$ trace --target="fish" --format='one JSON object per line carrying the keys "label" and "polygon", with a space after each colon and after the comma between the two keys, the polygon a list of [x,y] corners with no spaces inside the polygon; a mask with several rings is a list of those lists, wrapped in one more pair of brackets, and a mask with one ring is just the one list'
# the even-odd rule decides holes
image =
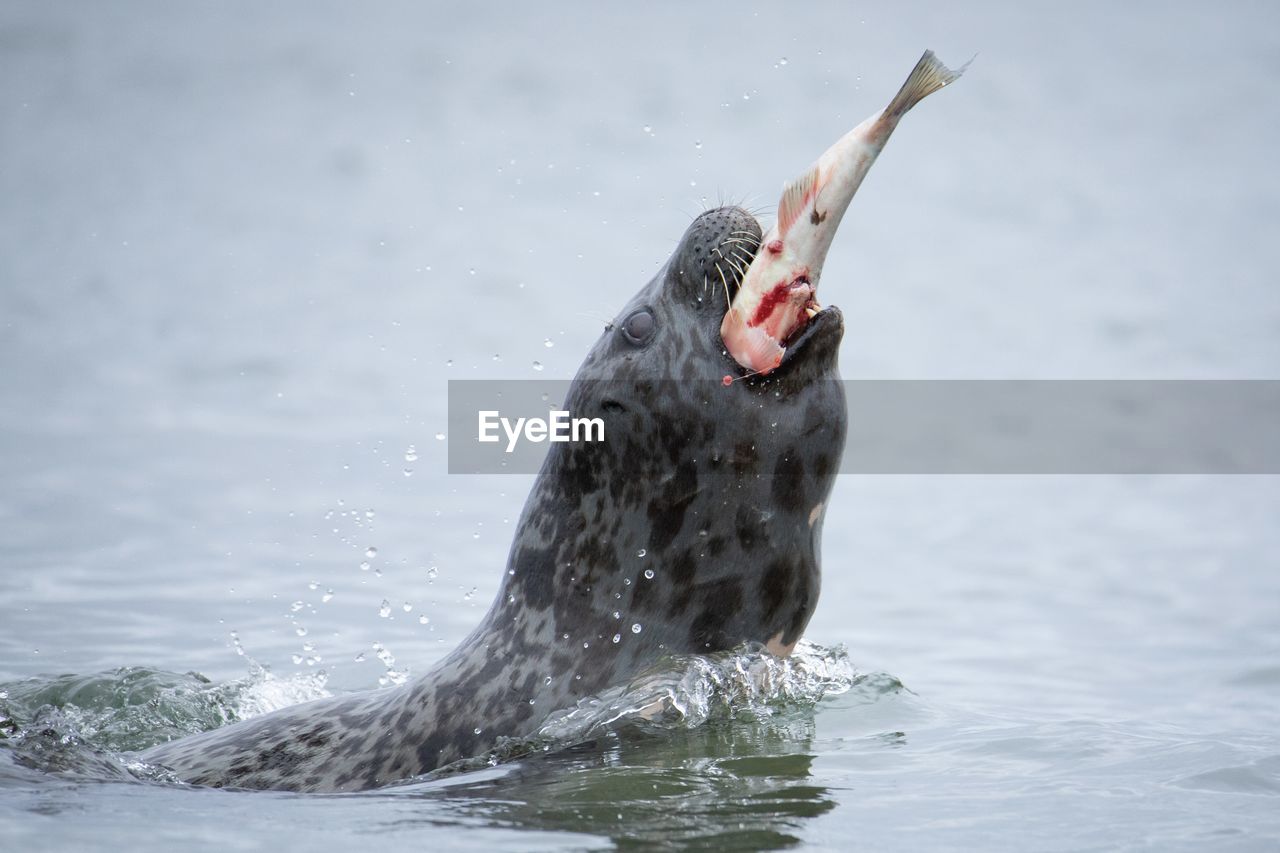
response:
{"label": "fish", "polygon": [[736,292],[722,322],[721,336],[729,355],[742,367],[754,374],[768,374],[782,363],[788,344],[821,309],[815,296],[823,264],[841,219],[868,172],[901,119],[917,102],[957,80],[970,63],[953,71],[940,62],[932,51],[927,49],[887,108],[858,125],[833,144],[802,176],[785,186],[778,207],[777,221],[764,237]]}

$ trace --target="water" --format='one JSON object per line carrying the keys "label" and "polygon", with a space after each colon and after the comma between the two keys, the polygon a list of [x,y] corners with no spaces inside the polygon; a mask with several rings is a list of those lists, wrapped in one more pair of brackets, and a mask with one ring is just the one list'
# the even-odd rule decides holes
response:
{"label": "water", "polygon": [[[37,716],[23,696],[58,699],[44,755],[71,757],[188,727],[423,672],[477,623],[493,596],[529,478],[445,476],[445,380],[571,375],[602,324],[661,263],[693,213],[724,198],[771,209],[779,187],[838,135],[883,103],[926,46],[953,64],[981,52],[967,76],[906,119],[849,212],[823,275],[827,298],[845,309],[844,375],[880,378],[1275,378],[1280,359],[1275,139],[1280,29],[1271,6],[1092,5],[1052,11],[980,6],[779,8],[748,4],[579,11],[432,9],[415,5],[202,8],[14,2],[0,12],[0,387],[0,682],[11,714]],[[905,849],[1272,849],[1280,839],[1280,531],[1280,483],[1269,477],[841,477],[828,514],[822,599],[807,636],[822,648],[848,647],[848,688],[684,725],[604,731],[587,746],[356,797],[213,792],[122,780],[107,769],[59,777],[0,762],[0,836],[15,849],[293,848],[377,843],[385,849],[599,849],[662,841],[704,846]],[[164,699],[133,713],[120,695]]]}

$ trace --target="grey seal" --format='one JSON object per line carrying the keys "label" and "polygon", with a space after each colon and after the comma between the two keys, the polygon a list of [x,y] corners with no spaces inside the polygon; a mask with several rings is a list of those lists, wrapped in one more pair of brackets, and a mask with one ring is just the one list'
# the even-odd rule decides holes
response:
{"label": "grey seal", "polygon": [[136,757],[189,783],[206,786],[309,791],[360,791],[420,775],[462,759],[484,755],[504,738],[534,735],[549,714],[631,679],[672,654],[709,653],[755,642],[786,655],[800,637],[818,601],[820,540],[824,510],[842,455],[846,429],[845,400],[836,365],[844,318],[834,306],[821,310],[787,344],[786,358],[767,376],[744,376],[723,345],[719,329],[733,291],[759,245],[762,230],[753,216],[738,207],[721,207],[697,216],[660,272],[629,301],[586,356],[564,405],[576,415],[604,418],[607,441],[552,444],[519,520],[499,593],[481,625],[433,669],[398,687],[321,699],[153,747]]}

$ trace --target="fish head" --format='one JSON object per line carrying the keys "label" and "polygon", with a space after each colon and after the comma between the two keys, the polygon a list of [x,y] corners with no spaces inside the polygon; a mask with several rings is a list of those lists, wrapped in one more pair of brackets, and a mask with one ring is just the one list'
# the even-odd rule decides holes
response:
{"label": "fish head", "polygon": [[824,312],[816,298],[817,282],[825,252],[818,255],[793,241],[784,241],[771,231],[744,277],[736,299],[722,320],[721,335],[727,350],[737,363],[753,373],[767,374],[781,366],[793,344],[799,342],[810,322]]}

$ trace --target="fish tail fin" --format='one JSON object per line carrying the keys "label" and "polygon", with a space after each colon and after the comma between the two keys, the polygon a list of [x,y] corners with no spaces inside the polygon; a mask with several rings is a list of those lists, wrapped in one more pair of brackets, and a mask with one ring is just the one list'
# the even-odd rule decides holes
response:
{"label": "fish tail fin", "polygon": [[885,110],[885,115],[896,119],[902,116],[926,96],[948,85],[958,79],[970,63],[968,63],[953,71],[942,64],[931,50],[926,50],[897,94]]}

